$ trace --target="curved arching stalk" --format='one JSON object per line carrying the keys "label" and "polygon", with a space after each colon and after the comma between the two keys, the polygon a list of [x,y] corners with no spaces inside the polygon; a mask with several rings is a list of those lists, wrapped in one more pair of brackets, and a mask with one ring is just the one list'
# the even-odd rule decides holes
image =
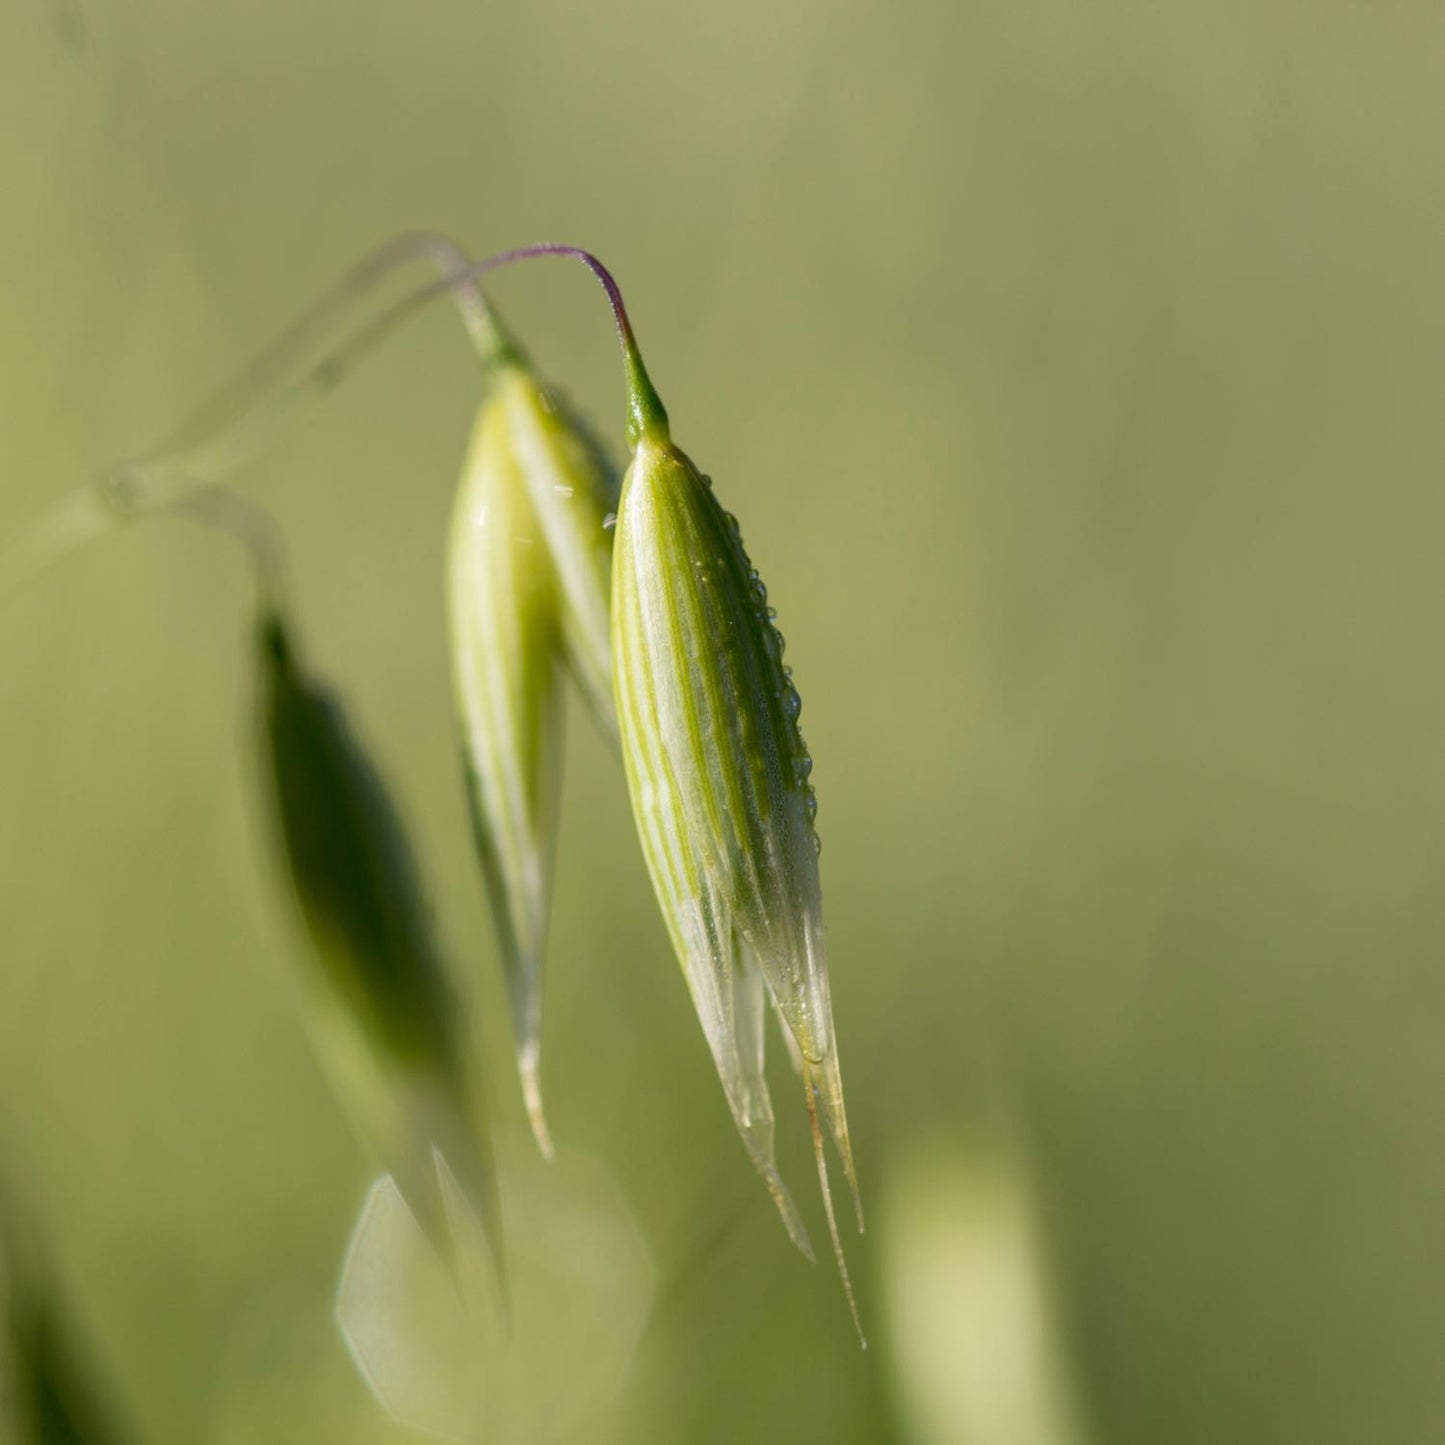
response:
{"label": "curved arching stalk", "polygon": [[350,332],[317,359],[317,351],[398,272],[422,262],[440,270],[441,280],[422,289],[427,302],[449,294],[480,361],[489,367],[515,354],[515,348],[480,289],[472,258],[459,244],[437,231],[401,233],[363,257],[269,344],[237,377],[151,452],[113,467],[97,481],[70,494],[36,520],[0,554],[0,602],[84,544],[143,511],[166,506],[224,479],[252,456],[306,400],[334,388],[354,366],[419,309],[412,296]]}

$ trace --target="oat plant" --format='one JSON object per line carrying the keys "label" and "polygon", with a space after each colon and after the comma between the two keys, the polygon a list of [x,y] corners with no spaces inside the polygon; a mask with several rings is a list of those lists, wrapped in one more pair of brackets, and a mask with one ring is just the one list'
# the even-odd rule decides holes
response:
{"label": "oat plant", "polygon": [[563,674],[570,669],[599,727],[615,739],[609,648],[610,518],[617,504],[616,472],[565,402],[537,379],[512,341],[500,342],[488,390],[474,428],[452,517],[447,555],[447,593],[454,689],[473,830],[500,940],[526,1112],[540,1148],[549,1158],[554,1151],[544,1113],[540,1075],[543,979],[562,769]]}
{"label": "oat plant", "polygon": [[[795,1243],[813,1257],[805,1226],[776,1165],[773,1110],[764,1070],[766,1016],[772,1010],[801,1079],[830,1236],[855,1323],[858,1317],[832,1204],[823,1136],[831,1136],[863,1224],[838,1062],[825,948],[811,761],[799,727],[801,705],[763,584],[710,482],[678,446],[645,367],[617,283],[596,257],[576,247],[542,244],[471,262],[456,244],[428,233],[401,238],[371,255],[258,360],[237,384],[150,458],[120,468],[49,518],[0,564],[0,589],[118,521],[184,502],[236,469],[305,400],[326,389],[438,295],[456,300],[481,364],[483,394],[450,527],[447,586],[455,692],[469,800],[502,952],[527,1113],[543,1153],[551,1151],[540,1086],[542,985],[561,766],[561,676],[570,671],[600,726],[619,743],[638,835],[658,904],[739,1132]],[[444,1022],[450,1006],[432,986],[413,906],[395,899],[372,918],[354,901],[379,879],[406,876],[390,855],[391,827],[354,749],[321,700],[273,610],[263,632],[283,836],[309,926],[338,988],[367,1019],[372,1053],[399,1059],[427,1055],[438,1079],[458,1067]],[[588,429],[536,374],[478,286],[483,273],[548,255],[580,259],[608,293],[623,350],[630,462],[621,486]],[[438,265],[443,276],[393,302],[318,358],[317,354],[399,268],[420,259]],[[333,818],[348,813],[369,843],[355,853],[287,818],[288,793]],[[408,956],[393,978],[383,958]]]}

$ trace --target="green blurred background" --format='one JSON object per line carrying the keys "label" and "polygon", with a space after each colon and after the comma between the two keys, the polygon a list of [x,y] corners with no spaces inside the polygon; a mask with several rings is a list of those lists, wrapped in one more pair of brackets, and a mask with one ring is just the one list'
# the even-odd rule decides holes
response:
{"label": "green blurred background", "polygon": [[[1445,17],[1421,4],[745,0],[708,7],[629,0],[6,0],[0,28],[0,536],[115,459],[150,447],[361,251],[401,227],[440,226],[480,251],[547,238],[588,244],[616,268],[680,441],[716,479],[780,608],[817,769],[835,999],[871,1232],[849,1246],[874,1349],[858,1352],[835,1277],[794,1255],[736,1139],[653,905],[613,759],[574,709],[548,996],[546,1076],[554,1132],[609,1164],[653,1254],[658,1294],[618,1408],[577,1437],[642,1442],[1043,1440],[927,1407],[917,1336],[937,1346],[942,1374],[1008,1346],[1008,1310],[971,1324],[967,1267],[923,1316],[907,1281],[952,1278],[928,1252],[927,1217],[968,1230],[970,1179],[1006,1156],[1030,1216],[1041,1302],[1075,1417],[1050,1442],[1433,1442],[1445,1438],[1445,972],[1441,358],[1445,356]],[[263,850],[248,763],[247,579],[225,544],[161,523],[80,555],[0,615],[0,1147],[46,1228],[88,1357],[140,1440],[399,1441],[364,1393],[328,1320],[338,1264],[370,1172],[311,1057],[290,970],[295,938]],[[500,1129],[520,1128],[495,958],[457,783],[440,600],[443,528],[477,385],[456,321],[438,309],[306,417],[241,480],[287,527],[314,655],[345,687],[415,826],[454,959],[477,982]],[[555,261],[497,279],[494,295],[538,358],[620,443],[621,377],[602,300],[581,270]],[[821,1230],[797,1085],[776,1075],[784,1168]]]}

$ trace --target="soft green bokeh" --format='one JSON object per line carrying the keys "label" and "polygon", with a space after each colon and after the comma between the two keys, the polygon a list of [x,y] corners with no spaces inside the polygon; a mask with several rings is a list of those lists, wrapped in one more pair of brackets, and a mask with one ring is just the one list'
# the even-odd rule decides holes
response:
{"label": "soft green bokeh", "polygon": [[[0,537],[115,459],[150,447],[361,250],[406,225],[443,226],[478,251],[544,238],[587,243],[617,269],[678,440],[717,481],[781,612],[816,767],[834,1002],[865,1201],[889,1199],[918,1142],[1007,1127],[1025,1151],[1058,1332],[1089,1439],[1116,1445],[1425,1445],[1445,1435],[1445,888],[1445,581],[1440,359],[1445,353],[1445,16],[1421,4],[876,0],[683,6],[652,0],[6,0],[0,28]],[[226,544],[162,522],[83,553],[0,615],[0,1150],[46,1228],[81,1335],[138,1437],[161,1444],[390,1441],[328,1320],[341,1253],[370,1175],[309,1053],[252,771],[246,576]],[[625,1442],[905,1441],[904,1381],[891,1367],[884,1217],[851,1257],[876,1349],[860,1354],[834,1277],[797,1259],[735,1137],[648,887],[614,756],[574,709],[548,977],[545,1089],[558,1143],[608,1161],[655,1255],[657,1303],[622,1405]],[[442,602],[443,533],[477,387],[461,329],[441,311],[413,328],[239,479],[280,513],[295,554],[300,616],[317,663],[343,684],[413,823],[449,948],[478,982],[493,1095],[507,1127],[521,1122],[495,951],[468,839],[450,707]],[[603,301],[580,268],[555,260],[495,281],[508,321],[620,444],[623,384]],[[783,1170],[802,1180],[808,1141],[783,1128]]]}

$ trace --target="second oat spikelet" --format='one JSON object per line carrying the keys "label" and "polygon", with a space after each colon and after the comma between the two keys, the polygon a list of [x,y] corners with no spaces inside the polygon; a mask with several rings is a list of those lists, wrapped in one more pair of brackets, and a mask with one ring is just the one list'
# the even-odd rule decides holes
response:
{"label": "second oat spikelet", "polygon": [[453,513],[448,543],[447,588],[454,688],[473,827],[501,946],[524,1100],[535,1137],[545,1156],[552,1153],[540,1081],[543,976],[562,763],[562,674],[570,668],[601,730],[615,739],[611,681],[609,598],[612,541],[608,523],[617,504],[617,476],[557,394],[542,387],[510,342],[504,342],[474,428]]}

